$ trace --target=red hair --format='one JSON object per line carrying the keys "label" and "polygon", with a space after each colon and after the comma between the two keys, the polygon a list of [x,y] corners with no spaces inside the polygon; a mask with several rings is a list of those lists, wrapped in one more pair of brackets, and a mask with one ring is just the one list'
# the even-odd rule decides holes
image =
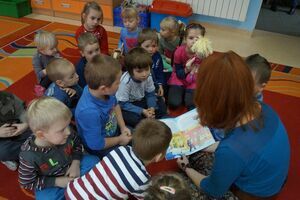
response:
{"label": "red hair", "polygon": [[227,131],[236,127],[238,123],[243,124],[250,121],[250,120],[259,116],[260,112],[259,105],[254,96],[254,81],[250,70],[247,66],[242,58],[234,52],[231,51],[226,53],[216,53],[203,60],[198,72],[197,83],[194,100],[197,107],[202,126],[203,125],[211,127],[224,129]]}

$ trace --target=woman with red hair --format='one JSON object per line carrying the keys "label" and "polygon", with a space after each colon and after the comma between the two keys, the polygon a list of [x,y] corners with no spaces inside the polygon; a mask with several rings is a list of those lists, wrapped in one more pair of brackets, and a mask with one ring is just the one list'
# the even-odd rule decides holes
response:
{"label": "woman with red hair", "polygon": [[254,93],[254,81],[249,68],[241,57],[234,52],[230,51],[231,52],[214,54],[203,60],[202,64],[198,71],[197,84],[194,101],[198,111],[200,120],[202,125],[214,128],[223,129],[225,132],[225,136],[218,145],[215,145],[214,154],[215,157],[210,175],[206,176],[198,172],[189,165],[189,160],[185,157],[178,160],[178,164],[192,180],[205,194],[215,197],[220,197],[230,190],[241,199],[270,199],[278,194],[286,179],[288,172],[290,157],[290,148],[287,134],[283,124],[278,116],[270,106],[256,100]]}

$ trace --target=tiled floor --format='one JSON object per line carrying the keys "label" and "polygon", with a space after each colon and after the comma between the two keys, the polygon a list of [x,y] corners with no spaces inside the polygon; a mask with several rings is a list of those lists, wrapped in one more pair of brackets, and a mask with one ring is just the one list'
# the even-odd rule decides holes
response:
{"label": "tiled floor", "polygon": [[[206,26],[207,32],[207,36],[212,40],[213,46],[216,51],[225,51],[232,50],[236,52],[240,55],[244,57],[254,53],[259,53],[270,61],[273,62],[300,68],[300,37],[291,36],[257,30],[254,30],[251,37],[238,31],[226,28],[211,26]],[[53,17],[34,14],[27,16],[28,17],[44,20],[53,21],[70,24],[76,25],[80,25],[79,21],[65,19]],[[105,26],[106,30],[110,31],[119,32],[121,28],[117,27]]]}

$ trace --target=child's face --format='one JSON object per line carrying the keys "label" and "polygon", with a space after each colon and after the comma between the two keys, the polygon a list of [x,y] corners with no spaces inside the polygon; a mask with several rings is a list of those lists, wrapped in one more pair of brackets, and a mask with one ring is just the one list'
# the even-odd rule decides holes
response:
{"label": "child's face", "polygon": [[120,81],[122,73],[121,70],[116,77],[116,79],[110,87],[108,87],[108,90],[107,95],[112,95],[116,93],[118,89],[120,84]]}
{"label": "child's face", "polygon": [[44,55],[49,56],[54,56],[57,52],[57,45],[53,46],[55,47],[50,47],[42,49],[41,49],[38,51]]}
{"label": "child's face", "polygon": [[172,37],[173,36],[173,32],[171,32],[171,30],[167,28],[160,26],[160,36],[165,39],[168,39]]}
{"label": "child's face", "polygon": [[93,31],[99,24],[102,21],[101,12],[94,9],[90,9],[88,14],[83,14],[84,19],[85,21],[85,25],[84,23],[85,28],[89,31]]}
{"label": "child's face", "polygon": [[190,29],[188,32],[188,33],[185,39],[186,39],[186,44],[189,51],[191,51],[191,49],[193,45],[201,35],[201,30],[197,29]]}
{"label": "child's face", "polygon": [[130,17],[132,18],[123,18],[123,22],[125,29],[126,27],[129,32],[135,31],[138,26],[139,22],[139,19],[134,17]]}
{"label": "child's face", "polygon": [[139,69],[137,68],[133,69],[133,78],[139,81],[145,81],[148,77],[150,74],[150,65],[148,68],[144,69]]}
{"label": "child's face", "polygon": [[88,44],[85,46],[83,51],[80,51],[83,58],[84,57],[85,57],[88,63],[89,62],[90,62],[94,56],[99,55],[100,55],[100,51],[99,44],[98,42],[93,44]]}
{"label": "child's face", "polygon": [[50,126],[48,130],[44,131],[43,130],[43,135],[44,139],[48,144],[50,146],[57,145],[61,145],[66,143],[67,139],[70,134],[71,133],[69,128],[70,120],[70,119],[68,120],[59,120],[55,122]]}
{"label": "child's face", "polygon": [[141,45],[141,47],[145,49],[146,51],[152,55],[153,54],[157,51],[158,46],[156,41],[150,40],[145,40]]}
{"label": "child's face", "polygon": [[79,80],[79,77],[75,70],[75,67],[73,66],[68,66],[68,69],[65,71],[63,80],[61,80],[63,85],[61,86],[65,87],[69,87],[73,86],[77,84]]}

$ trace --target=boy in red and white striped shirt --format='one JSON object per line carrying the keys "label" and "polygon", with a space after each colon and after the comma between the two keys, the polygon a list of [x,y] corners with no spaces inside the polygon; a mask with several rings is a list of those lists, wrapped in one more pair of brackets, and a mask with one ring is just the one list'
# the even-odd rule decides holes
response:
{"label": "boy in red and white striped shirt", "polygon": [[83,176],[72,181],[68,184],[65,194],[67,199],[127,199],[129,193],[139,199],[144,198],[144,193],[148,186],[150,181],[150,176],[144,167],[153,162],[157,162],[164,158],[165,154],[170,142],[172,136],[171,131],[164,123],[153,119],[143,119],[136,127],[133,137],[133,146],[121,146],[113,150],[106,156],[91,170]]}

